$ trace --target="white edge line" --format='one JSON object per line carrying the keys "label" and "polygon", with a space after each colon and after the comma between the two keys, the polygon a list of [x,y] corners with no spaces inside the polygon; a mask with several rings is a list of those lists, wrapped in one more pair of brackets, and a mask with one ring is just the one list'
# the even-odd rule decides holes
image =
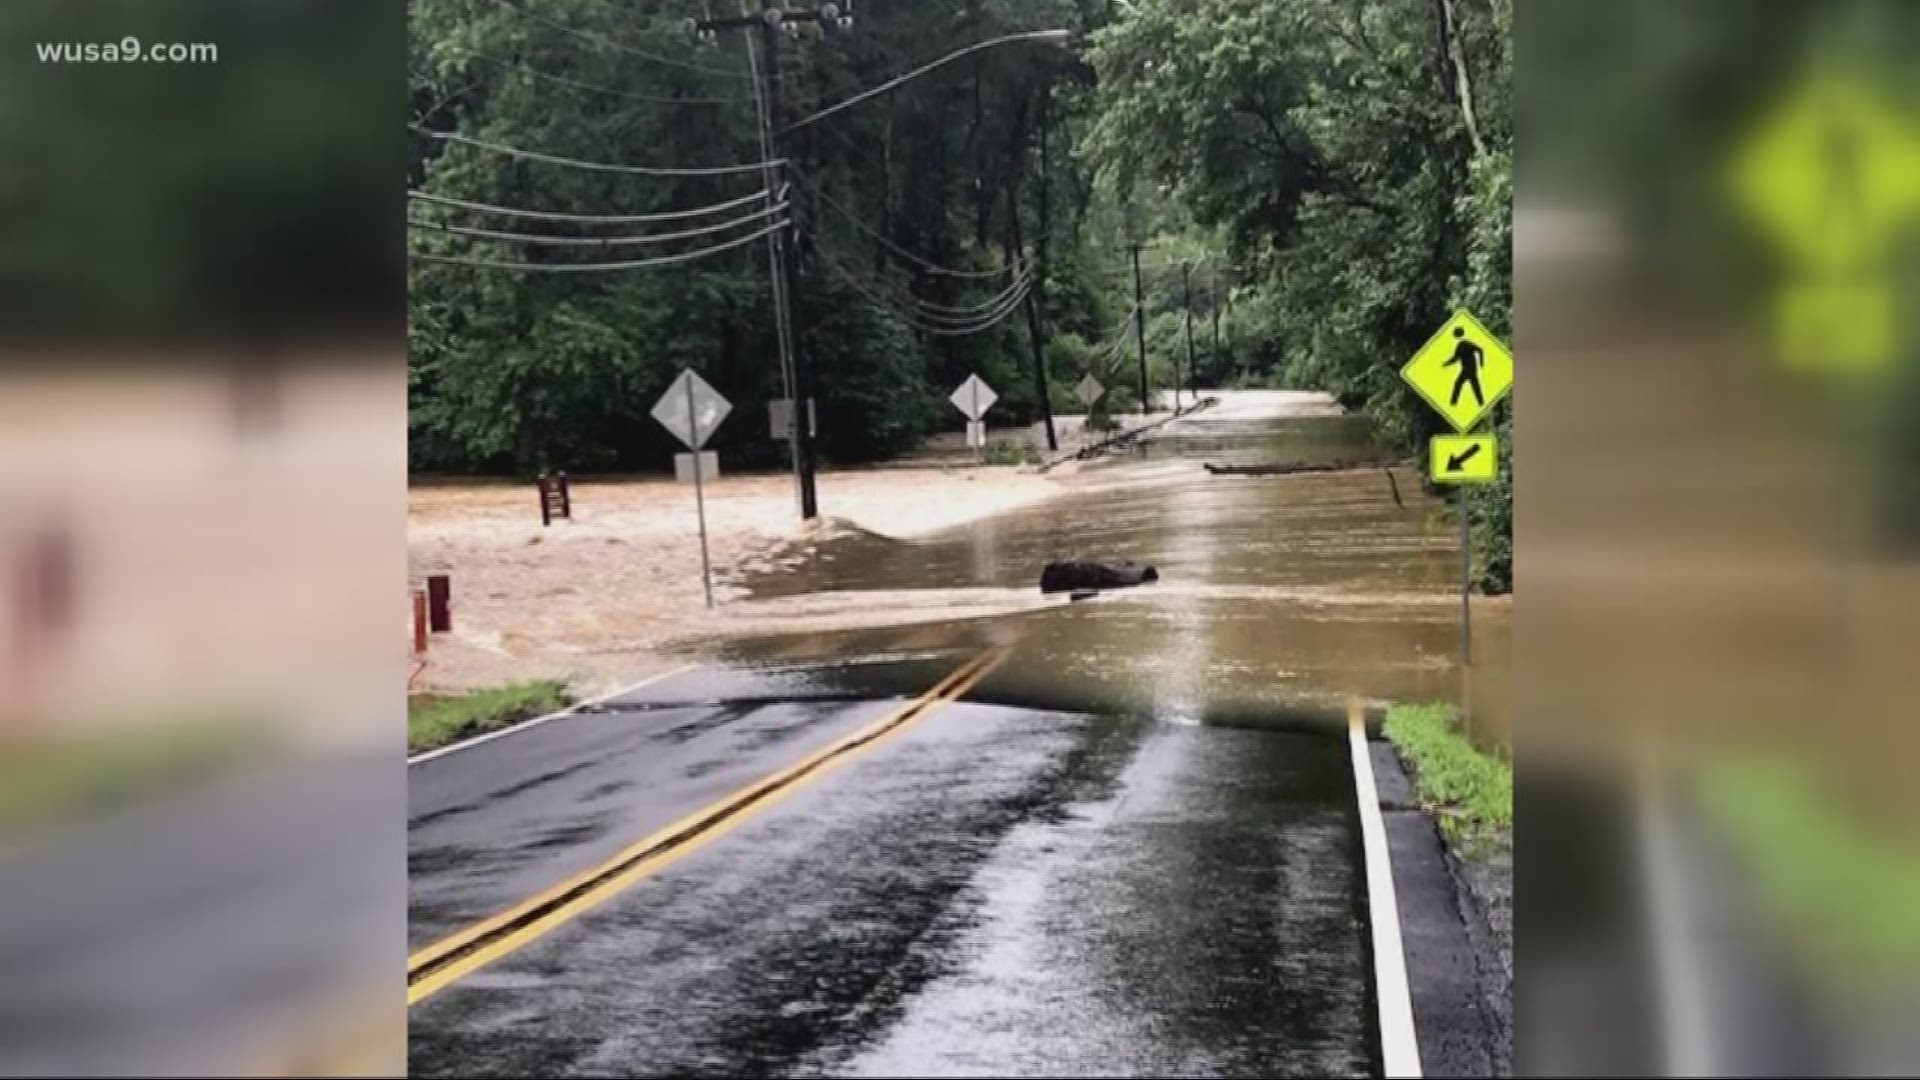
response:
{"label": "white edge line", "polygon": [[439,748],[408,757],[407,764],[411,766],[508,736],[557,719],[572,715],[583,709],[597,705],[621,696],[694,670],[699,665],[689,664],[642,680],[599,696],[575,703],[561,710],[514,724]]}
{"label": "white edge line", "polygon": [[1354,709],[1349,716],[1349,737],[1363,840],[1384,1075],[1390,1078],[1418,1078],[1422,1075],[1387,839],[1361,711]]}
{"label": "white edge line", "polygon": [[1644,763],[1636,798],[1638,835],[1645,901],[1650,921],[1657,996],[1660,1004],[1666,1076],[1726,1076],[1720,1069],[1711,1035],[1707,994],[1701,975],[1705,965],[1699,951],[1695,917],[1683,878],[1685,857],[1654,767]]}

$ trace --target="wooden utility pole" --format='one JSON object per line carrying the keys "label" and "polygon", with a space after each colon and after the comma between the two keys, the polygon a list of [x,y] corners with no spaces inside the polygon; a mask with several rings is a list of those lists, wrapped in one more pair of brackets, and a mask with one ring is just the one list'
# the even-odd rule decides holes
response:
{"label": "wooden utility pole", "polygon": [[[1186,377],[1187,388],[1191,401],[1197,401],[1197,396],[1194,390],[1194,352],[1190,263],[1182,262],[1182,269],[1185,315],[1185,331],[1187,360]],[[1178,379],[1176,379],[1176,411],[1178,411]]]}
{"label": "wooden utility pole", "polygon": [[1212,345],[1211,376],[1218,381],[1222,376],[1220,349],[1221,343],[1221,313],[1217,269],[1216,264],[1210,259],[1209,264],[1209,277],[1213,336]]}
{"label": "wooden utility pole", "polygon": [[[1045,337],[1042,326],[1042,309],[1048,277],[1048,241],[1050,229],[1048,147],[1048,99],[1051,88],[1043,87],[1038,103],[1038,119],[1040,158],[1038,235],[1036,241],[1034,276],[1027,293],[1026,304],[1030,340],[1033,353],[1033,374],[1036,394],[1042,413],[1049,451],[1057,452],[1059,448],[1051,405],[1050,390],[1045,357]],[[1017,196],[1010,206],[1017,246],[1019,242],[1019,206]]]}

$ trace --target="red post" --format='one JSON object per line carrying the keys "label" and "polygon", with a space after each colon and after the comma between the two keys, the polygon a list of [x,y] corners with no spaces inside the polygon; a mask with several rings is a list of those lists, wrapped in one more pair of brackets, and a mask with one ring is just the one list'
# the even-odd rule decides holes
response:
{"label": "red post", "polygon": [[428,597],[425,590],[415,589],[413,593],[413,650],[416,655],[424,655],[428,648]]}
{"label": "red post", "polygon": [[429,626],[432,632],[440,633],[451,631],[450,604],[450,575],[440,574],[427,577],[429,613]]}

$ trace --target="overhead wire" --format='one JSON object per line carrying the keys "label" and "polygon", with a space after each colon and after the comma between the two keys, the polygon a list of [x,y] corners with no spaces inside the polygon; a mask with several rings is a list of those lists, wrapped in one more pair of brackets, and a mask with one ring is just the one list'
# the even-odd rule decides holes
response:
{"label": "overhead wire", "polygon": [[537,245],[568,246],[595,246],[604,247],[662,243],[719,233],[767,218],[787,209],[790,204],[783,202],[740,217],[696,228],[664,233],[598,237],[575,237],[522,233],[475,228],[409,218],[409,226],[478,238],[500,240]]}
{"label": "overhead wire", "polygon": [[1031,279],[1030,272],[1023,272],[1006,289],[989,299],[976,304],[960,306],[940,304],[914,297],[915,305],[929,312],[962,316],[973,315],[995,307],[1015,291],[1025,286]]}
{"label": "overhead wire", "polygon": [[1007,315],[1019,308],[1019,301],[1025,298],[1024,291],[997,314],[970,325],[954,326],[931,324],[900,308],[894,301],[876,292],[835,258],[830,248],[816,242],[815,248],[822,257],[823,262],[853,288],[874,303],[890,310],[905,323],[921,332],[939,336],[965,336],[982,332],[1003,321]]}
{"label": "overhead wire", "polygon": [[454,198],[411,189],[408,193],[410,198],[476,212],[531,219],[593,224],[647,224],[689,219],[720,213],[766,200],[766,191],[759,191],[731,200],[692,209],[640,214],[612,215],[583,214],[515,208]]}
{"label": "overhead wire", "polygon": [[505,60],[478,52],[467,52],[465,56],[526,74],[536,78],[577,89],[623,97],[655,104],[680,105],[711,105],[744,103],[754,100],[749,96],[712,97],[708,96],[664,96],[620,89],[551,74],[516,61]]}
{"label": "overhead wire", "polygon": [[956,319],[920,313],[917,320],[927,324],[929,329],[967,329],[972,328],[983,329],[997,323],[1013,311],[1018,309],[1027,299],[1027,293],[1023,291],[1005,304],[991,312],[965,319]]}
{"label": "overhead wire", "polygon": [[760,239],[788,226],[790,221],[781,219],[754,233],[714,245],[690,251],[638,260],[604,263],[527,263],[413,252],[409,252],[410,258],[421,261],[524,272],[584,272],[625,270],[650,268],[681,263],[731,250]]}
{"label": "overhead wire", "polygon": [[441,141],[455,143],[502,155],[589,170],[662,177],[708,177],[761,172],[770,167],[785,164],[785,159],[724,166],[685,168],[674,168],[616,164],[579,159],[492,143],[451,132],[433,130],[417,124],[409,124],[411,128],[422,135]]}
{"label": "overhead wire", "polygon": [[516,11],[520,16],[578,38],[631,55],[637,56],[654,62],[694,71],[734,78],[752,78],[748,73],[689,62],[630,46],[609,36],[582,30],[535,13],[528,6],[508,0],[493,0],[496,4]]}
{"label": "overhead wire", "polygon": [[803,188],[856,227],[898,255],[930,273],[961,278],[992,279],[1014,270],[1014,263],[986,271],[969,271],[942,266],[899,246],[862,221],[859,216],[829,196],[808,178],[790,166],[787,171]]}
{"label": "overhead wire", "polygon": [[1006,317],[1019,309],[1027,295],[1023,292],[1000,311],[990,317],[965,325],[944,326],[913,323],[916,329],[924,333],[940,336],[967,336],[985,331],[1004,321]]}

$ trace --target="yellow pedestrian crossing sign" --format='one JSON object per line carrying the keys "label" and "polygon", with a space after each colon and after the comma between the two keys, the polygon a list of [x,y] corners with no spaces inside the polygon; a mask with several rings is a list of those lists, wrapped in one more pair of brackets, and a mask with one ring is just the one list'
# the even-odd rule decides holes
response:
{"label": "yellow pedestrian crossing sign", "polygon": [[1468,431],[1491,411],[1495,404],[1512,389],[1513,377],[1512,353],[1467,311],[1459,309],[1402,369],[1402,377],[1458,431]]}
{"label": "yellow pedestrian crossing sign", "polygon": [[1736,197],[1785,253],[1805,269],[1821,272],[1858,271],[1879,263],[1902,228],[1920,219],[1920,124],[1896,109],[1877,89],[1853,75],[1830,70],[1816,72],[1762,124],[1735,160],[1732,180]]}
{"label": "yellow pedestrian crossing sign", "polygon": [[1433,437],[1430,443],[1430,473],[1435,483],[1448,484],[1490,483],[1496,479],[1498,466],[1498,442],[1493,434],[1472,434],[1468,435],[1441,435]]}

